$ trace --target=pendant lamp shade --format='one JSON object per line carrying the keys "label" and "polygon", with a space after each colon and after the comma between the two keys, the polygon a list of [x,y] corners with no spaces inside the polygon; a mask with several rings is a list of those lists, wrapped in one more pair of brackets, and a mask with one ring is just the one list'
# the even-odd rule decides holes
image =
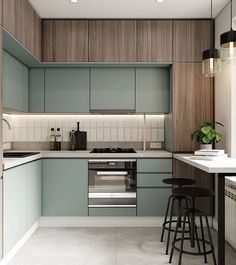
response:
{"label": "pendant lamp shade", "polygon": [[[212,40],[211,48],[204,51],[203,50],[202,58],[203,56],[202,63],[202,73],[207,77],[213,77],[221,71],[221,65],[220,50],[213,48],[214,46],[213,37]],[[211,20],[212,18],[212,0],[211,1]],[[214,31],[213,22],[212,25],[212,34]]]}
{"label": "pendant lamp shade", "polygon": [[231,63],[236,63],[236,31],[234,31],[231,27],[230,31],[223,33],[220,37],[221,53],[221,57],[222,61],[228,63],[233,62]]}
{"label": "pendant lamp shade", "polygon": [[212,48],[212,49],[205,50],[203,53],[202,67],[202,71],[205,76],[208,77],[212,77],[214,76],[221,71],[221,64],[220,51],[217,49]]}

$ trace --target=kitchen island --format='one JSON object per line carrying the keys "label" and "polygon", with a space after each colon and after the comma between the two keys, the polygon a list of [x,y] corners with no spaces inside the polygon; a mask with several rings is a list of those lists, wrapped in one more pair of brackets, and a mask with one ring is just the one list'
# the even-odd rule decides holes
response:
{"label": "kitchen island", "polygon": [[174,154],[173,157],[174,158],[190,165],[208,173],[213,173],[217,174],[218,178],[218,265],[225,265],[225,177],[230,176],[236,176],[236,159],[230,158],[224,158],[219,161],[209,161],[195,160],[191,158],[193,154]]}

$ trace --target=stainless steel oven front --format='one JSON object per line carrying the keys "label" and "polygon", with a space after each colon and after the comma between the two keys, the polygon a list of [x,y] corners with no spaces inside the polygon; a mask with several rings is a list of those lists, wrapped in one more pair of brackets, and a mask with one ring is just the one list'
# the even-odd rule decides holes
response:
{"label": "stainless steel oven front", "polygon": [[93,159],[89,161],[89,207],[136,207],[137,173],[137,163],[135,159],[115,159],[117,160],[109,159]]}

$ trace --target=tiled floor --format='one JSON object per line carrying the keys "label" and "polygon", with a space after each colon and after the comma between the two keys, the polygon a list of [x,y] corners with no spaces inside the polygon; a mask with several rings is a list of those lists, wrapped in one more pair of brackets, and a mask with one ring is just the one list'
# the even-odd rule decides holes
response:
{"label": "tiled floor", "polygon": [[[168,264],[168,256],[164,255],[165,249],[165,243],[159,242],[161,229],[157,228],[39,228],[25,245],[18,253],[9,265],[161,265]],[[186,256],[183,256],[182,265],[199,265],[204,264],[202,257]],[[236,256],[236,252],[227,244],[226,255],[226,264],[231,265],[235,264]],[[175,256],[172,264],[177,264],[177,254]],[[214,241],[216,238],[216,233],[212,231]],[[210,255],[208,264],[212,264],[212,259]]]}

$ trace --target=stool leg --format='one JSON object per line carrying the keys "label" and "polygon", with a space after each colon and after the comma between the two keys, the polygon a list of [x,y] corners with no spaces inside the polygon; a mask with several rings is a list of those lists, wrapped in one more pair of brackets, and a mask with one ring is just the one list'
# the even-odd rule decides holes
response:
{"label": "stool leg", "polygon": [[[203,225],[202,217],[202,213],[200,211],[200,216],[199,214],[200,220],[201,231],[202,237],[203,249],[204,253],[206,252],[205,239]],[[204,262],[207,263],[207,256],[205,253],[204,256]]]}
{"label": "stool leg", "polygon": [[[178,226],[176,226],[174,237],[173,241],[172,242],[171,255],[170,253],[169,263],[172,263],[172,260],[174,251],[175,243],[178,231]],[[181,212],[180,210],[178,217],[178,220],[180,220],[182,213],[183,210],[181,208]]]}
{"label": "stool leg", "polygon": [[[171,231],[170,231],[172,227],[172,222],[173,212],[175,199],[172,199],[171,211],[170,212],[169,227],[167,238],[166,249],[166,255],[168,255],[169,245],[170,239],[170,235]],[[178,221],[177,222],[178,224]],[[178,228],[178,225],[177,226]]]}
{"label": "stool leg", "polygon": [[195,228],[195,232],[197,244],[198,250],[200,254],[201,252],[200,243],[198,235],[198,232],[196,224],[194,226]]}
{"label": "stool leg", "polygon": [[179,260],[178,265],[181,265],[182,257],[183,245],[184,241],[185,229],[187,214],[187,211],[185,211],[183,222],[182,235],[180,247]]}
{"label": "stool leg", "polygon": [[208,234],[211,247],[213,259],[214,265],[217,265],[216,260],[214,249],[214,247],[211,235],[209,224],[207,216],[204,214],[205,215],[205,219],[206,221]]}
{"label": "stool leg", "polygon": [[172,198],[172,195],[170,195],[168,201],[167,208],[164,221],[162,229],[161,240],[159,241],[163,242],[164,233],[165,231],[165,227],[169,211],[170,202]]}
{"label": "stool leg", "polygon": [[[181,210],[182,206],[182,199],[180,196],[178,199],[178,212]],[[180,222],[177,222],[177,225],[180,229],[181,227],[181,222],[182,224],[181,220],[182,221],[181,219]]]}

